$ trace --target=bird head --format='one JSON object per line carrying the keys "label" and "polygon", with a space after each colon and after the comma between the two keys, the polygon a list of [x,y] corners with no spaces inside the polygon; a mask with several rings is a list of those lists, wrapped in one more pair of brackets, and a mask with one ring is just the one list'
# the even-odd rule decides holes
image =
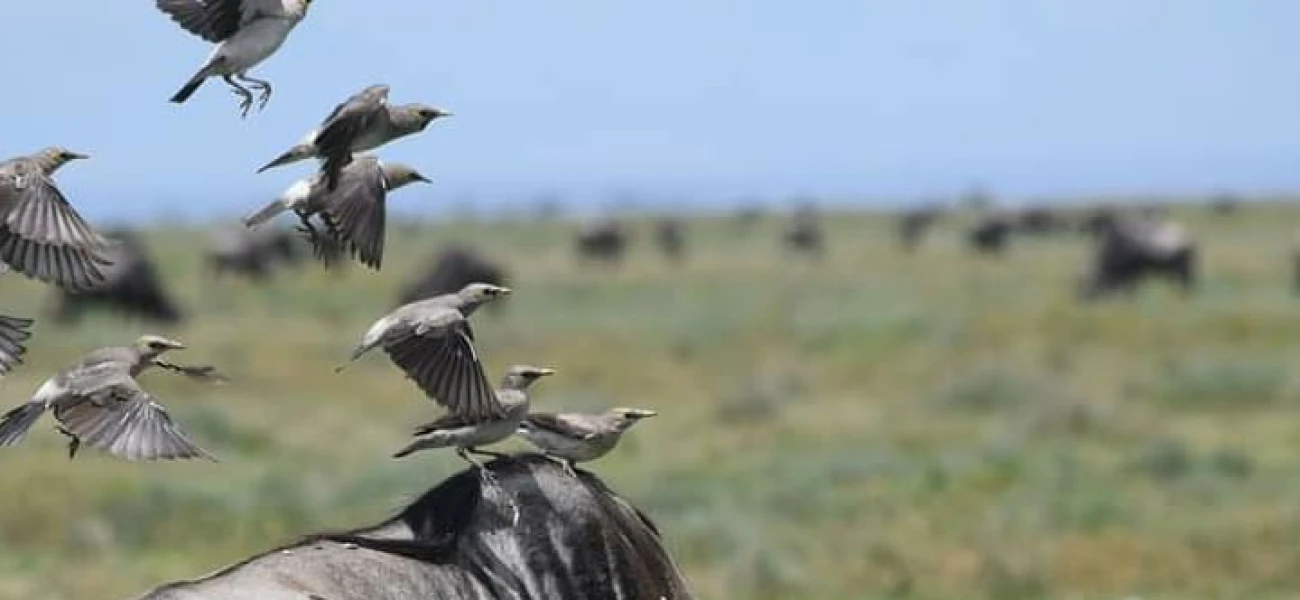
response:
{"label": "bird head", "polygon": [[421,131],[430,123],[440,118],[450,117],[454,113],[435,107],[418,103],[408,105],[405,107],[414,117]]}
{"label": "bird head", "polygon": [[509,288],[488,283],[476,282],[467,285],[457,294],[463,303],[476,306],[508,295],[513,291]]}
{"label": "bird head", "polygon": [[385,165],[383,171],[389,190],[394,190],[409,184],[417,182],[431,183],[431,180],[427,178],[410,166],[399,163],[390,163]]}
{"label": "bird head", "polygon": [[643,419],[656,416],[658,412],[647,409],[618,407],[608,411],[617,418],[616,422],[619,430],[624,431]]}
{"label": "bird head", "polygon": [[136,347],[145,354],[151,356],[158,356],[170,350],[177,350],[184,349],[186,346],[181,342],[160,336],[151,334],[147,334],[140,337],[136,343]]}
{"label": "bird head", "polygon": [[71,151],[65,148],[55,146],[43,149],[42,155],[65,162],[73,160],[90,158],[88,155]]}
{"label": "bird head", "polygon": [[533,383],[539,379],[556,373],[555,369],[539,367],[528,365],[516,365],[509,368],[504,378],[503,388],[521,390],[527,389]]}

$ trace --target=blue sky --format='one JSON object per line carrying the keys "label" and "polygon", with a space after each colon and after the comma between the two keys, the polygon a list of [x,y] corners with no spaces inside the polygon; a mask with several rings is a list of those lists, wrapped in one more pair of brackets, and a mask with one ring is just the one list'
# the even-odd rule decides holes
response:
{"label": "blue sky", "polygon": [[272,196],[310,169],[305,165],[255,175],[254,170],[308,131],[338,101],[371,82],[389,83],[393,102],[422,101],[451,109],[457,116],[381,151],[381,157],[411,163],[436,180],[435,186],[392,203],[415,212],[470,201],[496,207],[550,190],[586,202],[628,191],[681,204],[821,194],[870,200],[952,194],[979,182],[1001,195],[1284,190],[1300,187],[1300,37],[1300,3],[1288,0],[807,0],[659,0],[648,2],[601,0],[316,0],[307,19],[278,54],[253,72],[274,82],[277,93],[266,111],[241,121],[223,84],[212,81],[182,107],[165,101],[202,62],[210,47],[157,12],[151,0],[82,2],[20,2],[6,7],[7,28],[0,45],[9,66],[4,104],[3,153],[17,155],[55,142],[95,156],[59,173],[64,190],[88,215],[237,214]]}

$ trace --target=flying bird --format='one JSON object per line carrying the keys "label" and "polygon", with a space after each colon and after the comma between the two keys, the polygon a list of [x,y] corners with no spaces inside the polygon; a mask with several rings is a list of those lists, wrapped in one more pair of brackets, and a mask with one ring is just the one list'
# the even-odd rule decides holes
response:
{"label": "flying bird", "polygon": [[327,189],[337,188],[340,172],[352,159],[354,154],[376,148],[398,138],[422,131],[434,120],[452,115],[451,113],[435,107],[417,103],[394,106],[388,104],[389,85],[376,84],[363,89],[335,107],[320,125],[308,134],[295,146],[259,169],[260,173],[272,168],[311,158],[321,158]]}
{"label": "flying bird", "polygon": [[510,368],[491,400],[500,408],[500,417],[473,417],[452,412],[419,427],[414,431],[417,439],[392,456],[399,458],[421,450],[433,448],[455,447],[458,455],[481,468],[481,464],[469,457],[468,453],[501,456],[495,453],[480,450],[476,447],[503,441],[516,432],[529,410],[528,388],[537,380],[555,373],[553,369],[522,365],[517,365]]}
{"label": "flying bird", "polygon": [[9,411],[0,418],[0,446],[12,446],[21,441],[29,428],[49,409],[59,423],[58,431],[69,438],[69,457],[73,459],[82,443],[126,460],[217,459],[193,443],[173,421],[163,406],[137,382],[136,377],[146,370],[155,366],[206,381],[224,381],[211,367],[181,366],[161,360],[159,356],[168,351],[186,347],[179,342],[155,335],[146,335],[130,346],[104,348],[92,351],[77,363],[61,371],[42,385],[28,402]]}
{"label": "flying bird", "polygon": [[104,279],[102,268],[113,263],[107,254],[113,244],[92,229],[58,189],[51,176],[60,168],[70,161],[89,157],[58,147],[50,147],[31,155],[14,158],[0,162],[0,261],[9,267],[30,277],[75,291],[84,291],[98,286]]}
{"label": "flying bird", "polygon": [[220,76],[240,99],[241,116],[247,116],[253,104],[253,93],[238,82],[246,83],[259,93],[259,110],[265,107],[272,93],[270,82],[249,77],[247,72],[268,58],[280,48],[290,33],[305,16],[311,0],[156,0],[156,7],[187,31],[217,45],[203,65],[169,101],[183,104],[209,77]]}
{"label": "flying bird", "polygon": [[[252,228],[262,224],[289,210],[295,212],[301,223],[301,230],[308,235],[318,258],[330,264],[340,248],[370,268],[377,270],[381,268],[386,236],[386,197],[389,192],[416,182],[431,181],[409,166],[398,163],[384,163],[374,156],[362,156],[348,164],[340,174],[340,186],[332,191],[327,189],[322,172],[301,180],[292,185],[276,199],[243,219],[245,226]],[[328,231],[320,232],[311,222],[311,216],[319,216]]]}
{"label": "flying bird", "polygon": [[348,362],[336,368],[336,373],[376,347],[382,347],[392,361],[432,399],[454,413],[475,420],[504,417],[504,413],[485,374],[473,345],[473,333],[467,320],[481,305],[511,293],[509,288],[483,283],[472,283],[453,294],[447,294],[401,306],[372,324],[352,353]]}
{"label": "flying bird", "polygon": [[614,408],[599,414],[563,413],[532,413],[523,419],[516,433],[546,454],[561,461],[569,473],[576,476],[573,465],[578,462],[590,461],[605,455],[616,446],[624,432],[644,418],[656,416],[656,411],[634,408]]}

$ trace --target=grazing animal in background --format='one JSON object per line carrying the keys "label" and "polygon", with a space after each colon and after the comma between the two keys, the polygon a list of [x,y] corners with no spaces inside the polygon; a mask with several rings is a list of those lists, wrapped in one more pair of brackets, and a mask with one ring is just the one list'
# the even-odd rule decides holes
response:
{"label": "grazing animal in background", "polygon": [[1069,225],[1056,211],[1044,206],[1031,206],[1018,211],[1015,215],[1015,230],[1023,234],[1043,236],[1057,233],[1068,229]]}
{"label": "grazing animal in background", "polygon": [[260,93],[259,109],[264,108],[273,92],[269,82],[247,76],[247,72],[274,54],[282,45],[290,33],[306,15],[311,0],[156,0],[156,7],[188,32],[217,45],[203,65],[169,101],[183,104],[209,77],[220,76],[240,100],[241,116],[246,117],[254,102],[252,92],[235,80],[245,83]]}
{"label": "grazing animal in background", "polygon": [[685,244],[685,223],[676,218],[662,218],[655,223],[655,240],[661,252],[670,262],[679,263],[684,260],[686,251]]}
{"label": "grazing animal in background", "polygon": [[[459,245],[447,245],[427,261],[419,276],[409,279],[410,283],[403,288],[399,296],[399,305],[411,303],[441,295],[454,293],[475,282],[489,283],[498,286],[507,287],[509,283],[505,268],[470,247]],[[505,301],[497,301],[489,304],[487,310],[492,311],[504,306]]]}
{"label": "grazing animal in background", "polygon": [[566,413],[531,413],[520,423],[517,434],[550,456],[559,459],[570,473],[576,476],[574,463],[594,460],[603,456],[613,449],[626,431],[643,419],[656,416],[656,411],[634,408],[615,408],[598,414]]}
{"label": "grazing animal in background", "polygon": [[[276,199],[243,219],[245,227],[254,228],[291,209],[299,217],[302,232],[306,234],[314,249],[314,256],[328,266],[335,264],[338,258],[347,255],[358,259],[361,263],[374,270],[381,269],[386,237],[386,199],[388,193],[413,183],[431,181],[410,167],[400,163],[384,163],[374,156],[359,156],[344,167],[339,175],[339,187],[331,191],[326,186],[324,173],[318,173],[295,183]],[[309,219],[313,216],[320,217],[326,228],[326,232],[319,232]]]}
{"label": "grazing animal in background", "polygon": [[1081,233],[1085,233],[1099,238],[1111,229],[1116,221],[1120,218],[1120,214],[1114,207],[1102,205],[1094,207],[1087,211],[1079,223],[1079,229]]}
{"label": "grazing animal in background", "polygon": [[792,216],[782,236],[782,242],[787,251],[796,255],[801,255],[816,259],[822,258],[825,252],[825,234],[816,212],[810,207],[801,207]]}
{"label": "grazing animal in background", "polygon": [[325,600],[495,600],[505,598],[600,600],[616,598],[643,600],[689,600],[694,597],[651,520],[593,475],[582,471],[576,482],[554,462],[537,454],[493,460],[489,465],[497,477],[496,486],[488,486],[471,470],[463,471],[434,487],[391,519],[370,527],[339,533],[313,534],[296,543],[259,554],[196,580],[169,583],[150,590],[136,600],[228,600],[234,598]]}
{"label": "grazing animal in background", "polygon": [[942,214],[940,209],[933,207],[924,207],[904,211],[899,217],[896,226],[900,248],[905,252],[913,252],[922,242],[926,234],[939,219]]}
{"label": "grazing animal in background", "polygon": [[1132,292],[1140,281],[1152,276],[1162,276],[1178,283],[1184,292],[1190,292],[1196,285],[1197,251],[1195,243],[1185,228],[1171,221],[1140,217],[1128,217],[1115,220],[1097,241],[1089,270],[1080,284],[1080,297],[1085,300],[1095,299],[1114,292]]}
{"label": "grazing animal in background", "polygon": [[69,438],[69,458],[74,458],[80,446],[84,444],[126,460],[216,459],[193,443],[181,429],[173,423],[165,408],[135,380],[137,376],[154,366],[206,381],[226,381],[211,367],[188,367],[163,361],[160,356],[168,351],[186,348],[179,342],[155,335],[144,335],[131,346],[103,348],[91,352],[78,362],[62,370],[43,384],[27,402],[0,416],[0,447],[15,445],[22,440],[29,429],[49,409],[59,423],[58,431]]}
{"label": "grazing animal in background", "polygon": [[594,261],[612,264],[616,264],[622,260],[629,243],[629,234],[624,226],[616,220],[610,219],[587,224],[580,229],[575,238],[575,250],[579,261]]}
{"label": "grazing animal in background", "polygon": [[156,266],[148,254],[142,239],[132,231],[118,230],[106,233],[115,242],[108,254],[111,264],[102,268],[105,280],[92,290],[80,292],[59,289],[53,303],[52,317],[57,323],[70,324],[78,321],[86,310],[93,307],[104,307],[130,318],[139,318],[162,324],[178,324],[185,316],[164,287]]}
{"label": "grazing animal in background", "polygon": [[1001,255],[1005,250],[1012,229],[1010,219],[1005,213],[995,212],[984,215],[978,220],[967,233],[967,240],[972,249],[978,253],[988,255]]}
{"label": "grazing animal in background", "polygon": [[298,239],[287,231],[269,228],[250,229],[238,226],[217,230],[213,235],[206,253],[205,261],[210,271],[217,276],[228,273],[241,275],[258,282],[265,281],[278,265],[294,266],[300,263],[302,254]]}

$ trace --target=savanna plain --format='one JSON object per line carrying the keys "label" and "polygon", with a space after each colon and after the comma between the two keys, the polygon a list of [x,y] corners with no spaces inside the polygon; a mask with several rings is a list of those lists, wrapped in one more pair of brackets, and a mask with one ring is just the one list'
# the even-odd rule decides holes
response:
{"label": "savanna plain", "polygon": [[[50,421],[40,423],[21,446],[0,450],[0,599],[126,599],[164,581],[193,577],[308,533],[376,523],[465,464],[450,452],[426,452],[400,461],[388,458],[435,409],[380,353],[333,374],[368,324],[394,306],[397,290],[445,242],[469,242],[510,269],[514,294],[497,310],[475,315],[478,346],[493,379],[513,362],[555,367],[559,373],[536,387],[538,411],[641,406],[661,413],[633,429],[614,453],[585,467],[651,516],[700,598],[770,599],[985,598],[1293,598],[1300,592],[1300,332],[1300,300],[1291,287],[1290,239],[1300,208],[1271,202],[1222,216],[1192,205],[1172,209],[1201,242],[1202,284],[1190,298],[1163,284],[1148,285],[1132,298],[1081,305],[1072,294],[1089,252],[1083,235],[1014,239],[1002,259],[971,255],[961,235],[971,215],[948,215],[914,255],[898,251],[891,215],[826,212],[828,253],[821,262],[785,256],[777,243],[784,219],[769,215],[746,233],[728,217],[687,221],[688,260],[675,267],[654,251],[649,220],[636,220],[628,260],[617,269],[577,264],[572,251],[574,224],[561,221],[463,221],[392,226],[384,270],[327,273],[314,263],[263,286],[208,277],[201,265],[203,231],[159,228],[145,237],[166,284],[191,317],[178,327],[157,327],[100,313],[71,328],[38,319],[26,364],[0,382],[5,405],[25,401],[45,377],[93,347],[127,343],[147,331],[187,342],[177,361],[218,366],[233,382],[215,387],[156,372],[142,381],[221,463],[131,464],[87,450],[70,462]],[[0,282],[4,313],[40,318],[48,289],[13,274]]]}

